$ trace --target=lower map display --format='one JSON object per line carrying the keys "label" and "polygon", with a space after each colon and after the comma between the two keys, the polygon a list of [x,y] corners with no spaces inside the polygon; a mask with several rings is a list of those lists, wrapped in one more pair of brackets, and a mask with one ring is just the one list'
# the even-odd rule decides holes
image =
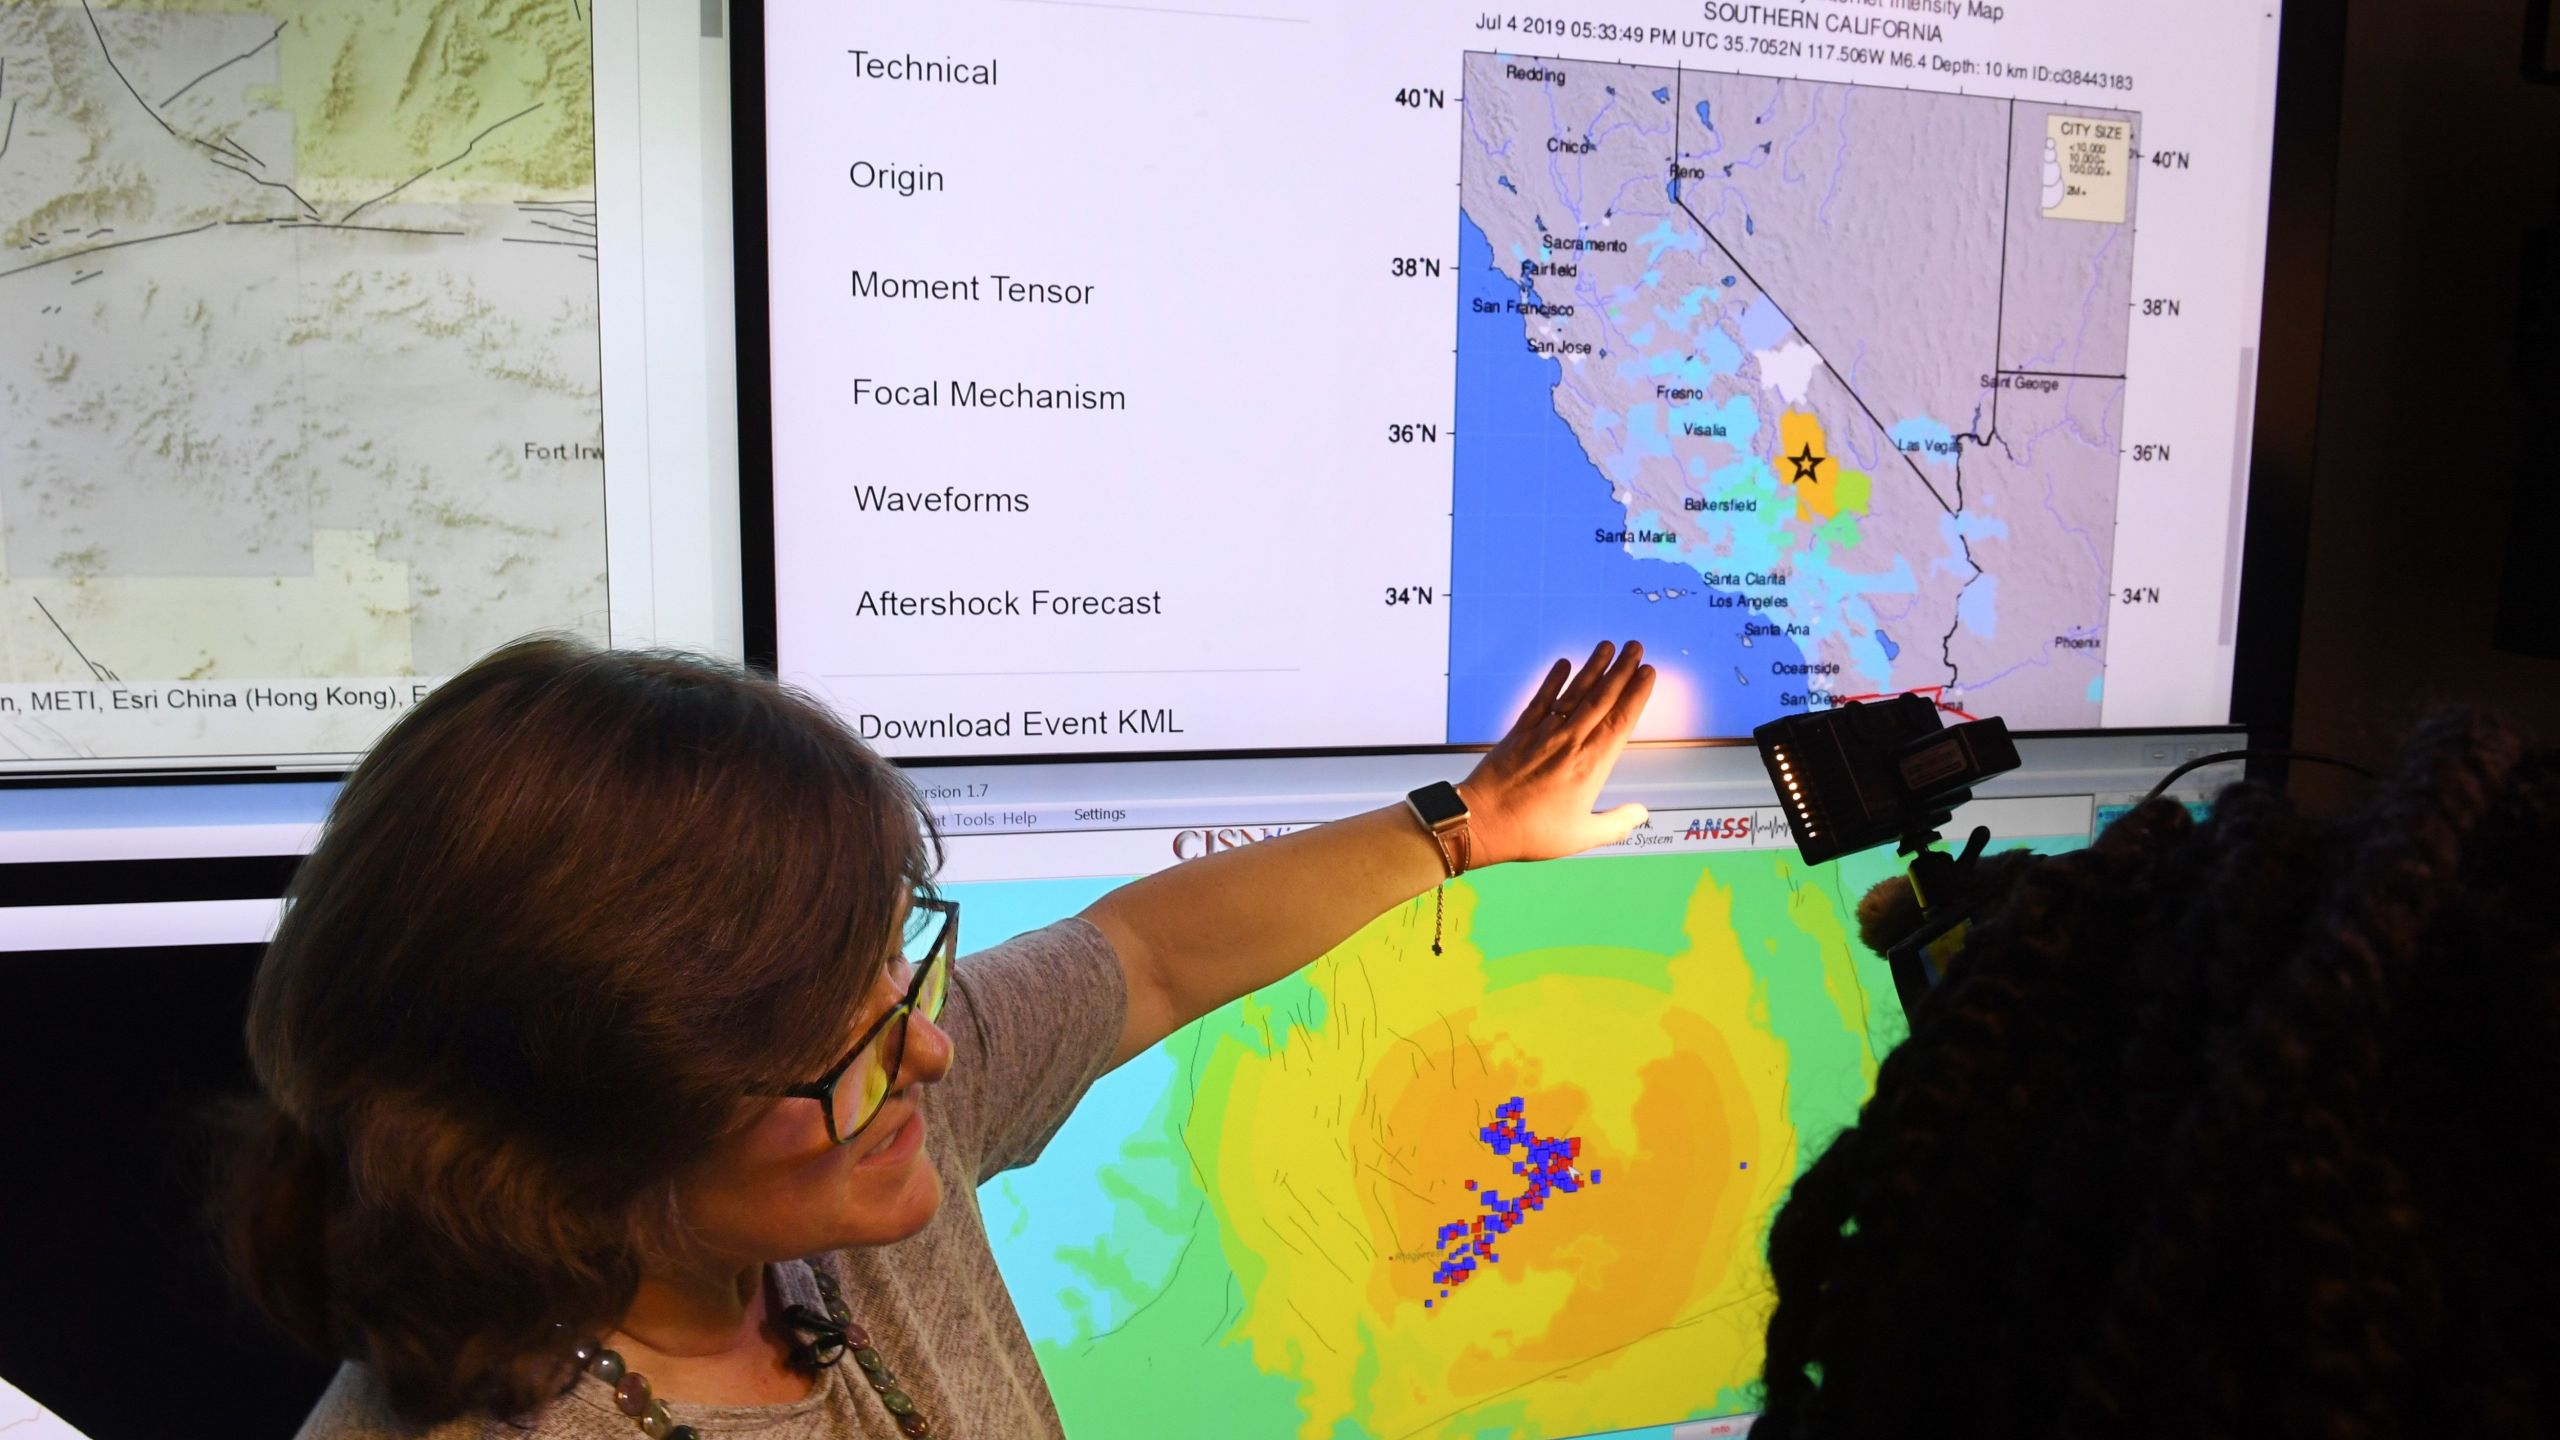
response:
{"label": "lower map display", "polygon": [[[1886,967],[1855,942],[1854,900],[1893,866],[1880,854],[1808,871],[1789,850],[1613,856],[1494,870],[1448,886],[1444,954],[1434,955],[1429,897],[1391,912],[1305,971],[1213,1014],[1104,1078],[1035,1164],[981,1189],[987,1229],[1071,1433],[1333,1437],[1584,1437],[1750,1412],[1771,1292],[1763,1256],[1767,1220],[1793,1178],[1855,1114],[1904,1023]],[[1073,914],[1117,881],[956,885],[976,946]],[[2086,835],[2008,841],[2069,849]]]}

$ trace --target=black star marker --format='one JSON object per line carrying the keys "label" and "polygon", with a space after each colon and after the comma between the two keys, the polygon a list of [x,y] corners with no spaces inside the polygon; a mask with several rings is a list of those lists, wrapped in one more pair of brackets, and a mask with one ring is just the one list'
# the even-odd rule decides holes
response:
{"label": "black star marker", "polygon": [[1793,482],[1798,484],[1815,483],[1819,480],[1818,470],[1827,457],[1817,456],[1811,451],[1810,442],[1805,441],[1799,454],[1788,458],[1795,468]]}

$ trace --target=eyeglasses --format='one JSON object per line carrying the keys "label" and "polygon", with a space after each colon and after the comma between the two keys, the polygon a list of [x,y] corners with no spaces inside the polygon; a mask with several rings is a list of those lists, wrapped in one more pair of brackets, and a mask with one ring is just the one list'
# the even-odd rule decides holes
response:
{"label": "eyeglasses", "polygon": [[900,1002],[879,1017],[828,1072],[817,1080],[780,1089],[778,1095],[817,1100],[825,1111],[830,1138],[838,1147],[852,1141],[878,1116],[903,1064],[910,1017],[919,1014],[929,1021],[940,1018],[956,953],[959,906],[952,900],[918,896],[911,904],[901,945],[901,967],[913,975]]}

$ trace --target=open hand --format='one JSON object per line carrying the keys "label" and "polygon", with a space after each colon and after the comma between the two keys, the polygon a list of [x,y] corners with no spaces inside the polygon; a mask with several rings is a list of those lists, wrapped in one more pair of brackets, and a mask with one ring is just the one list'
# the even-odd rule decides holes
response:
{"label": "open hand", "polygon": [[1622,651],[1603,641],[1577,674],[1564,659],[1557,661],[1514,726],[1458,787],[1468,804],[1473,866],[1562,857],[1621,840],[1648,817],[1644,806],[1631,803],[1595,814],[1596,799],[1640,718],[1655,681],[1655,669],[1642,663],[1642,645],[1631,641]]}

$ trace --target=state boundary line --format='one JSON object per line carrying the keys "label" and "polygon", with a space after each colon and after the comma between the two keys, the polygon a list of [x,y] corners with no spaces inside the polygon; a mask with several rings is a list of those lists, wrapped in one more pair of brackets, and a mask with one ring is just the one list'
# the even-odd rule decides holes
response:
{"label": "state boundary line", "polygon": [[1776,309],[1798,337],[1814,350],[1816,357],[1866,416],[1942,509],[1951,515],[1958,513],[1920,470],[1910,454],[1894,444],[1890,431],[1818,343],[1794,318],[1768,287],[1759,282],[1726,245],[1689,206],[1684,197],[1673,201],[1747,282]]}
{"label": "state boundary line", "polygon": [[[2123,376],[2006,370],[1998,365],[2005,334],[2006,266],[2014,182],[2016,97],[1935,88],[1629,60],[1604,60],[1529,52],[1470,48],[1462,51],[1462,59],[1479,56],[1488,60],[1599,66],[1622,72],[1673,72],[1675,94],[1670,165],[1674,204],[1757,292],[1766,297],[1891,446],[1891,431],[1810,334],[1789,314],[1777,295],[1763,284],[1690,206],[1679,173],[1680,139],[1686,111],[1685,76],[1691,72],[1741,79],[1938,96],[2004,107],[2004,178],[2001,208],[2002,251],[1995,289],[1995,339],[1992,375],[2123,381]],[[1986,443],[1998,434],[1999,385],[1992,387],[1992,436],[1958,435],[1958,500],[1952,506],[1907,451],[1893,445],[1909,470],[1948,515],[1962,514],[1961,442]],[[2124,117],[2138,126],[2142,112],[2061,100],[2038,100],[2057,109]],[[1460,86],[1461,105],[1468,98]]]}
{"label": "state boundary line", "polygon": [[1759,281],[1689,205],[1681,173],[1682,141],[1686,113],[1685,88],[1686,68],[1674,66],[1675,82],[1668,181],[1672,202],[1725,257],[1751,286],[1776,309],[1794,332],[1813,350],[1824,369],[1830,373],[1877,429],[1881,438],[1906,462],[1906,466],[1944,511],[1951,515],[1958,514],[1958,507],[1951,507],[1910,456],[1894,443],[1891,433],[1848,379],[1830,360],[1818,343],[1801,327],[1774,293]]}

